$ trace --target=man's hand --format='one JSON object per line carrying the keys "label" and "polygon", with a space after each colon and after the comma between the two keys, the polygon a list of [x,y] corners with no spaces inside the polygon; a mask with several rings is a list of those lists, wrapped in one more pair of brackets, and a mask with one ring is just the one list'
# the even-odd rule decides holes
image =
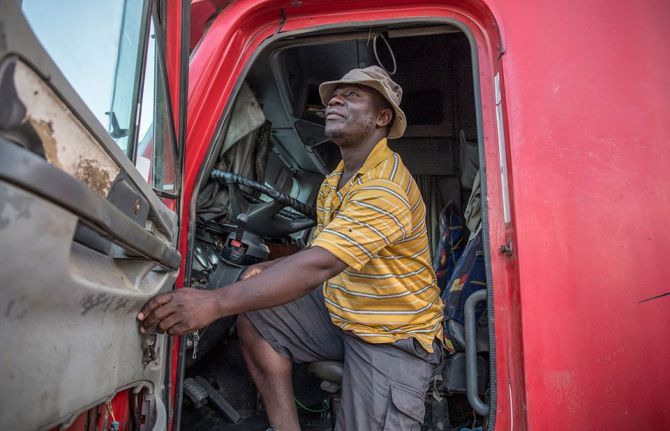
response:
{"label": "man's hand", "polygon": [[160,295],[149,300],[136,317],[141,323],[140,331],[144,333],[155,327],[159,333],[166,332],[170,335],[179,335],[201,329],[217,319],[253,310],[272,307],[292,301],[308,293],[320,284],[346,269],[347,265],[333,254],[319,247],[313,247],[284,258],[266,262],[251,268],[243,275],[243,279],[224,288],[211,291],[188,288],[184,288]]}
{"label": "man's hand", "polygon": [[155,327],[157,332],[172,335],[180,335],[201,329],[220,317],[217,312],[218,308],[217,298],[214,292],[210,291],[190,288],[183,288],[171,292],[155,296],[146,303],[137,315],[137,319],[141,321],[140,332],[145,333]]}

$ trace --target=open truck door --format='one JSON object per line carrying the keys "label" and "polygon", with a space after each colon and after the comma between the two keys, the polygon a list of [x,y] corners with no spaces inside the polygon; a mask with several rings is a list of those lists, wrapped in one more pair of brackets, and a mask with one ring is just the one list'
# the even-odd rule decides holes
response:
{"label": "open truck door", "polygon": [[173,390],[172,341],[165,334],[139,334],[136,314],[149,297],[174,288],[181,261],[177,248],[178,220],[177,211],[180,192],[183,124],[176,120],[185,118],[185,70],[178,49],[165,56],[167,25],[181,22],[169,13],[189,11],[181,2],[139,1],[108,2],[40,2],[27,0],[0,2],[0,240],[1,319],[0,330],[0,429],[66,429],[111,429],[112,422],[133,423],[133,429],[166,429],[170,420]]}

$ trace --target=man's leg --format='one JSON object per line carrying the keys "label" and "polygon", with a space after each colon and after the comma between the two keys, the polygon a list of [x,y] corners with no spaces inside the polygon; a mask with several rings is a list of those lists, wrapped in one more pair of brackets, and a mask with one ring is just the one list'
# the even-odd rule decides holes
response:
{"label": "man's leg", "polygon": [[343,360],[342,332],[332,324],[323,299],[322,288],[318,287],[313,292],[294,301],[277,307],[249,312],[239,316],[238,321],[241,346],[250,373],[262,397],[272,427],[280,431],[299,430],[297,411],[295,405],[291,374],[292,362],[311,362],[323,360]]}
{"label": "man's leg", "polygon": [[432,354],[425,351],[411,339],[402,340],[394,344],[370,344],[353,335],[344,335],[345,356],[342,386],[342,397],[335,430],[392,430],[419,431],[425,415],[424,402],[433,371],[441,356],[437,342],[433,344],[437,351]]}
{"label": "man's leg", "polygon": [[238,317],[238,329],[242,350],[247,366],[256,386],[261,394],[271,425],[278,430],[285,431],[300,430],[297,412],[295,405],[291,374],[292,366],[291,360],[279,354],[261,335],[245,314]]}

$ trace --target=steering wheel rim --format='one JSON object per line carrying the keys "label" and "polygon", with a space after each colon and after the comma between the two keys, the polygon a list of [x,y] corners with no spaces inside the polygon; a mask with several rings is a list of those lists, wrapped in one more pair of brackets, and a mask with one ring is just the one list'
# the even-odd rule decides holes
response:
{"label": "steering wheel rim", "polygon": [[276,201],[287,206],[316,221],[316,211],[313,207],[304,203],[273,187],[258,182],[254,180],[232,172],[215,169],[211,173],[211,178],[227,184],[237,184],[242,185],[264,194]]}
{"label": "steering wheel rim", "polygon": [[[302,202],[272,187],[231,172],[216,169],[211,172],[211,177],[216,181],[226,184],[228,188],[231,214],[228,215],[239,224],[239,228],[262,237],[280,238],[316,225],[316,212],[313,207]],[[249,202],[243,195],[240,184],[269,196],[272,200],[253,203]],[[296,219],[281,213],[284,207],[289,207],[305,217]]]}

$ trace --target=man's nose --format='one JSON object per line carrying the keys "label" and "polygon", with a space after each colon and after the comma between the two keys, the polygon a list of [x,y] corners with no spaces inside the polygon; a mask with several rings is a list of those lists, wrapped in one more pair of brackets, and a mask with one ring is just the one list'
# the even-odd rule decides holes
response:
{"label": "man's nose", "polygon": [[343,105],[343,99],[340,95],[336,94],[333,94],[329,100],[328,105],[329,106],[339,105]]}

